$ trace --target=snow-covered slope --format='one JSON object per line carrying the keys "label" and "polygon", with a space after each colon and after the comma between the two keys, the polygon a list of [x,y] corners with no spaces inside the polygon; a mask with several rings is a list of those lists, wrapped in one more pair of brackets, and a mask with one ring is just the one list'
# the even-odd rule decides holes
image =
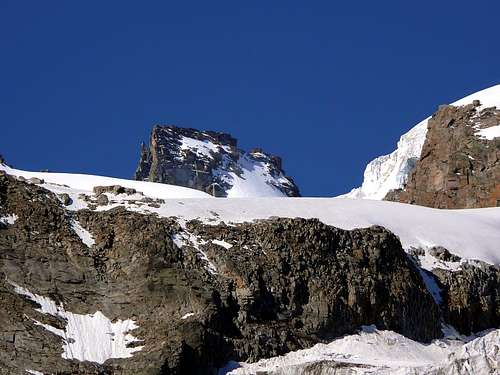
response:
{"label": "snow-covered slope", "polygon": [[[379,200],[384,198],[390,190],[402,188],[406,182],[409,174],[420,156],[427,132],[427,123],[430,117],[428,117],[401,136],[395,151],[390,154],[381,156],[375,159],[368,164],[365,170],[362,186],[354,189],[350,192],[344,195],[344,197],[354,198],[373,199]],[[480,100],[481,104],[481,108],[494,107],[500,107],[500,84],[470,95],[452,103],[452,105],[459,106],[470,104],[475,100]],[[486,137],[493,135],[489,133],[493,131],[493,127],[480,133]]]}
{"label": "snow-covered slope", "polygon": [[76,210],[88,207],[87,202],[81,198],[81,192],[93,197],[92,187],[98,185],[120,185],[134,188],[152,198],[160,198],[164,200],[155,207],[136,205],[133,195],[107,193],[110,198],[110,204],[97,207],[97,210],[107,210],[117,206],[123,206],[132,211],[148,213],[156,213],[164,217],[177,216],[181,223],[194,219],[199,219],[207,223],[234,222],[245,222],[273,217],[288,217],[317,218],[326,224],[345,229],[349,229],[379,225],[386,227],[400,237],[404,248],[419,247],[426,249],[435,246],[443,246],[453,253],[467,259],[476,259],[495,264],[500,264],[500,208],[457,210],[442,210],[384,201],[320,198],[251,198],[211,199],[209,195],[195,190],[162,184],[134,181],[87,175],[40,173],[27,172],[0,166],[4,170],[9,174],[26,178],[33,177],[44,179],[43,187],[58,194],[67,193],[74,201],[67,209]]}
{"label": "snow-covered slope", "polygon": [[161,199],[184,198],[210,198],[210,195],[197,190],[171,185],[141,181],[128,180],[110,177],[99,176],[83,174],[59,173],[41,172],[30,172],[11,168],[4,164],[0,164],[0,169],[11,175],[22,177],[29,180],[33,178],[43,180],[43,186],[49,185],[56,190],[58,185],[60,192],[68,192],[75,196],[81,193],[92,192],[93,188],[97,186],[107,186],[118,185],[129,188],[135,189],[143,193],[147,196]]}
{"label": "snow-covered slope", "polygon": [[[373,326],[365,326],[360,333],[343,337],[328,344],[319,344],[309,349],[293,352],[286,355],[263,360],[252,364],[231,362],[223,369],[219,371],[219,375],[247,375],[261,373],[276,375],[280,374],[295,375],[313,373],[318,375],[325,374],[401,374],[447,374],[451,375],[472,374],[494,374],[500,372],[500,329],[485,334],[468,342],[453,340],[437,340],[427,345],[416,342],[392,331],[379,331]],[[308,366],[312,366],[308,371]]]}

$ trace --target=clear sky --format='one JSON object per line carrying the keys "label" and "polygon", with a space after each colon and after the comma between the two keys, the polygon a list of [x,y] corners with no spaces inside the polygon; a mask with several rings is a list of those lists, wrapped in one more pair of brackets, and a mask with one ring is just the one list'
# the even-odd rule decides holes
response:
{"label": "clear sky", "polygon": [[439,104],[450,102],[478,90],[500,83],[500,1],[268,1],[39,1],[1,0],[0,6],[0,151],[10,164],[22,169],[79,172],[130,178],[133,174],[139,157],[139,142],[147,139],[152,125],[159,123],[228,132],[237,138],[244,149],[258,146],[283,158],[286,172],[294,178],[304,195],[329,196],[343,193],[360,184],[365,164],[373,158],[393,150],[400,135],[436,109]]}

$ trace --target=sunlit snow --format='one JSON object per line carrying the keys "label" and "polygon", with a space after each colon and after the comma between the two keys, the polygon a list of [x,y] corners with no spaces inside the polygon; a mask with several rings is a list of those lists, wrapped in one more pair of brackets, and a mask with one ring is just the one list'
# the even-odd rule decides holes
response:
{"label": "sunlit snow", "polygon": [[72,228],[74,231],[86,246],[90,248],[91,247],[95,244],[95,241],[92,235],[89,231],[82,227],[80,223],[76,220],[72,220],[71,224]]}
{"label": "sunlit snow", "polygon": [[[360,333],[339,338],[328,344],[318,344],[309,349],[301,350],[277,357],[262,360],[252,364],[231,362],[224,368],[219,371],[219,375],[247,375],[259,373],[282,374],[292,375],[304,374],[305,367],[309,364],[333,361],[349,364],[352,374],[413,374],[478,374],[495,373],[499,368],[500,330],[496,330],[474,339],[467,343],[455,340],[436,340],[430,344],[422,344],[391,331],[378,330],[373,326],[364,326]],[[338,372],[317,372],[323,374],[332,374]],[[333,366],[331,370],[336,371]]]}
{"label": "sunlit snow", "polygon": [[496,126],[489,127],[487,128],[481,129],[474,134],[488,140],[492,140],[500,137],[500,124]]}
{"label": "sunlit snow", "polygon": [[118,320],[114,323],[99,311],[92,314],[76,314],[65,310],[62,304],[58,305],[51,299],[31,292],[27,289],[13,283],[16,293],[24,295],[41,306],[35,311],[61,318],[66,322],[64,329],[56,328],[48,324],[44,324],[34,319],[35,324],[41,326],[47,330],[63,338],[63,358],[102,363],[111,358],[129,358],[136,352],[141,350],[144,346],[126,347],[130,343],[141,341],[128,333],[138,327],[132,319]]}
{"label": "sunlit snow", "polygon": [[0,223],[12,225],[15,223],[18,218],[17,215],[13,214],[12,215],[8,215],[1,217],[0,218]]}

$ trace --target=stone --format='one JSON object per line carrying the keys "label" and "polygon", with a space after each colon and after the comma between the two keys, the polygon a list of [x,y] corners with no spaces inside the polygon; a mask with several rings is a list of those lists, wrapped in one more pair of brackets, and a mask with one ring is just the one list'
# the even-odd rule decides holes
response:
{"label": "stone", "polygon": [[104,193],[111,193],[116,195],[121,194],[125,194],[130,195],[135,194],[137,193],[136,189],[131,188],[127,188],[119,185],[113,185],[109,186],[94,186],[93,191],[96,195],[100,195]]}
{"label": "stone", "polygon": [[467,208],[496,207],[500,199],[500,138],[495,138],[491,140],[479,137],[475,133],[481,129],[500,125],[500,110],[495,108],[482,109],[475,103],[459,107],[449,105],[441,106],[428,122],[428,128],[420,159],[416,161],[415,165],[403,189],[390,191],[383,199],[438,208],[454,209]]}
{"label": "stone", "polygon": [[429,253],[434,257],[440,260],[448,262],[458,262],[462,259],[460,257],[449,252],[446,248],[438,246],[437,246],[429,248]]}
{"label": "stone", "polygon": [[[232,179],[227,177],[231,172],[242,178],[244,171],[242,170],[253,163],[264,166],[267,174],[265,182],[282,192],[284,196],[300,196],[299,190],[292,178],[286,176],[282,168],[281,158],[265,153],[261,148],[254,148],[249,153],[237,148],[237,140],[228,134],[209,131],[200,131],[190,128],[182,128],[174,126],[163,126],[157,125],[152,130],[149,145],[141,144],[141,151],[139,163],[133,179],[170,184],[201,190],[217,197],[225,197],[232,186]],[[188,147],[182,144],[182,139],[190,139],[193,144],[202,143],[209,145],[201,151],[194,146]]]}
{"label": "stone", "polygon": [[72,204],[72,200],[70,196],[66,193],[62,193],[58,195],[62,203],[66,206],[68,206]]}
{"label": "stone", "polygon": [[28,180],[28,181],[33,184],[43,184],[44,182],[44,180],[36,177],[33,177]]}
{"label": "stone", "polygon": [[98,196],[96,200],[97,205],[102,206],[108,205],[109,201],[109,199],[106,194],[103,193]]}
{"label": "stone", "polygon": [[490,265],[483,262],[476,261],[462,264],[459,270],[451,271],[440,269],[434,269],[433,273],[437,277],[439,285],[442,290],[444,317],[445,322],[450,324],[463,334],[468,335],[485,330],[489,328],[498,328],[500,325],[500,266],[496,265]]}

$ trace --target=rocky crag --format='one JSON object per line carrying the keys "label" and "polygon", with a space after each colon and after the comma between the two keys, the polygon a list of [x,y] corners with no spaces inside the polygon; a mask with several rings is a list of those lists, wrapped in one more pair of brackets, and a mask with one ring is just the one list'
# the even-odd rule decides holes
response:
{"label": "rocky crag", "polygon": [[254,149],[249,152],[245,152],[237,148],[237,140],[228,134],[209,131],[200,131],[188,128],[181,128],[174,126],[155,126],[152,130],[148,147],[142,144],[140,160],[134,178],[140,180],[177,185],[191,188],[203,191],[217,197],[228,197],[283,196],[295,197],[300,195],[299,190],[291,178],[286,176],[282,168],[281,158],[266,153],[259,149]]}
{"label": "rocky crag", "polygon": [[500,206],[500,137],[494,137],[496,131],[500,126],[500,111],[494,107],[490,108],[483,108],[479,100],[471,104],[463,106],[441,106],[428,122],[427,133],[420,157],[416,162],[403,189],[390,191],[384,199],[389,200],[421,205],[438,208],[472,208]]}
{"label": "rocky crag", "polygon": [[[3,219],[0,231],[0,329],[1,335],[0,364],[5,374],[24,374],[26,369],[59,374],[212,374],[229,360],[252,361],[311,346],[357,330],[359,326],[374,324],[380,329],[389,329],[413,339],[426,342],[441,336],[440,323],[448,319],[466,331],[498,325],[498,306],[490,311],[489,320],[482,322],[474,299],[454,298],[461,286],[444,274],[440,279],[451,306],[449,314],[444,314],[429,292],[418,268],[403,250],[397,237],[381,226],[347,231],[326,225],[314,219],[271,219],[233,225],[208,225],[195,220],[182,224],[177,219],[129,211],[121,207],[100,212],[99,205],[76,211],[66,211],[63,198],[35,184],[2,174],[0,178],[0,215]],[[96,316],[107,322],[114,332],[110,344],[111,357],[98,361],[78,344],[84,337],[72,331],[79,324],[91,333]],[[471,271],[468,295],[484,289],[485,295],[498,289],[498,279],[487,280]],[[121,352],[116,350],[121,332],[112,327],[126,321],[131,330]],[[119,190],[115,188],[96,188],[99,192]]]}
{"label": "rocky crag", "polygon": [[437,112],[416,125],[400,137],[396,150],[390,154],[377,157],[366,166],[362,186],[354,189],[343,197],[394,201],[438,208],[470,208],[493,207],[500,205],[500,85],[496,85],[463,98],[449,105],[440,106]]}

